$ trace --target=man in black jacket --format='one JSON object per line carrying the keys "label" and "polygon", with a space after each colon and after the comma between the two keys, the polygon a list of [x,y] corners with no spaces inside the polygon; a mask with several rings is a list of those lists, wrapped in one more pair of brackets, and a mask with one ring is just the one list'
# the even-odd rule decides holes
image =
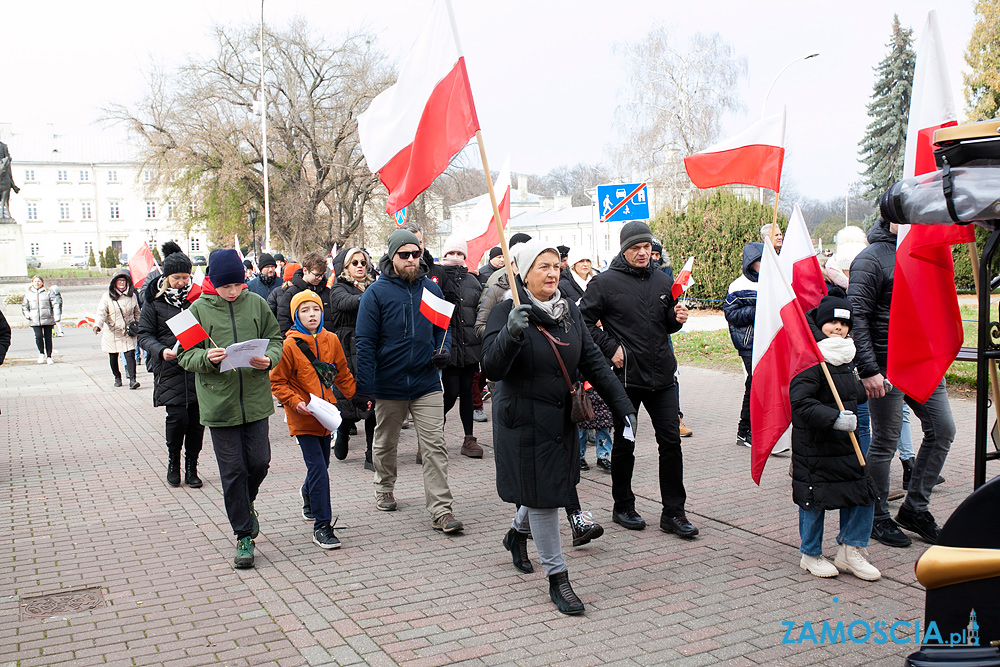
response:
{"label": "man in black jacket", "polygon": [[[889,316],[893,285],[897,226],[881,219],[868,233],[869,246],[859,253],[851,264],[848,297],[854,310],[855,321],[852,334],[855,340],[857,370],[868,395],[872,437],[867,466],[879,492],[875,508],[872,537],[888,547],[908,547],[911,539],[899,529],[899,525],[916,533],[929,543],[936,543],[939,528],[928,509],[930,493],[942,469],[956,431],[943,379],[927,401],[922,405],[885,380],[887,362]],[[887,503],[890,464],[896,450],[902,421],[902,405],[905,401],[920,420],[924,435],[911,475],[906,496],[894,521],[890,516]]]}
{"label": "man in black jacket", "polygon": [[[679,430],[677,393],[674,389],[676,362],[667,337],[687,322],[688,309],[672,300],[670,279],[651,266],[652,234],[646,223],[634,221],[624,225],[620,234],[621,251],[611,262],[609,269],[592,279],[580,304],[580,310],[595,342],[614,366],[634,407],[644,404],[653,424],[659,455],[659,477],[662,506],[660,529],[688,539],[698,534],[698,529],[689,523],[685,514],[686,493],[683,482],[683,462]],[[636,511],[631,482],[635,461],[635,442],[624,437],[624,422],[616,418],[612,458],[613,521],[630,530],[642,530],[646,523]]]}
{"label": "man in black jacket", "polygon": [[324,317],[324,327],[329,329],[332,310],[329,306],[329,290],[326,285],[326,275],[327,269],[326,260],[323,254],[314,251],[307,254],[303,260],[302,268],[296,271],[292,277],[291,284],[285,289],[277,293],[277,320],[283,336],[294,324],[290,306],[292,298],[301,291],[308,289],[317,293],[323,303]]}

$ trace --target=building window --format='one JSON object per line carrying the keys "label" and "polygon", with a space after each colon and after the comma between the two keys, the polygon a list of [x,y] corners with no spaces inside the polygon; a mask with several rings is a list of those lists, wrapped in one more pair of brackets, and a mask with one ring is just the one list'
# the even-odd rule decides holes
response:
{"label": "building window", "polygon": [[108,170],[108,183],[118,183],[117,171],[115,170]]}
{"label": "building window", "polygon": [[167,203],[167,219],[176,219],[176,204],[171,201]]}
{"label": "building window", "polygon": [[25,181],[30,182],[36,181],[35,180],[35,174],[34,170],[26,170],[25,173]]}
{"label": "building window", "polygon": [[68,182],[68,170],[57,170],[57,181],[62,182]]}
{"label": "building window", "polygon": [[40,253],[40,243],[30,243],[30,252],[31,256],[37,257]]}
{"label": "building window", "polygon": [[81,203],[81,220],[92,220],[92,207],[91,202],[86,201]]}
{"label": "building window", "polygon": [[30,221],[38,221],[38,203],[34,201],[28,201],[27,204],[27,219]]}
{"label": "building window", "polygon": [[80,173],[80,182],[89,182],[90,180],[90,171],[88,170],[81,170]]}
{"label": "building window", "polygon": [[63,242],[63,255],[68,256],[72,255],[72,246],[71,242]]}
{"label": "building window", "polygon": [[60,216],[59,219],[65,221],[70,219],[70,202],[60,202],[59,205]]}
{"label": "building window", "polygon": [[85,257],[89,260],[89,256],[93,251],[93,242],[89,241],[84,241],[84,253]]}
{"label": "building window", "polygon": [[200,251],[200,239],[196,238],[192,238],[190,241],[190,250],[193,252]]}
{"label": "building window", "polygon": [[146,201],[146,215],[147,219],[156,219],[156,203],[153,201]]}
{"label": "building window", "polygon": [[120,219],[120,209],[118,201],[109,201],[110,209],[110,219]]}

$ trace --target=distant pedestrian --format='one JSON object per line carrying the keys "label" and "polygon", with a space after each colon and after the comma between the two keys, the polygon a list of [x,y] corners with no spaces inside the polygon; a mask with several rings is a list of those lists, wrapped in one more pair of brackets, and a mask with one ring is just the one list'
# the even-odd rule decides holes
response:
{"label": "distant pedestrian", "polygon": [[11,329],[7,320],[2,311],[0,311],[0,365],[3,364],[11,343]]}
{"label": "distant pedestrian", "polygon": [[481,267],[477,274],[481,284],[485,286],[491,275],[498,270],[504,268],[505,263],[502,250],[498,245],[490,250],[488,262]]}
{"label": "distant pedestrian", "polygon": [[252,278],[248,283],[248,289],[257,294],[266,300],[272,291],[280,287],[282,283],[277,274],[276,262],[270,254],[266,253],[262,253],[259,262],[259,274]]}
{"label": "distant pedestrian", "polygon": [[732,343],[744,365],[745,373],[745,388],[736,436],[736,444],[751,447],[751,429],[750,398],[752,379],[753,336],[757,297],[760,260],[763,254],[763,244],[756,242],[746,243],[742,253],[742,274],[729,285],[723,309],[729,328]]}
{"label": "distant pedestrian", "polygon": [[22,300],[22,313],[34,331],[36,346],[39,353],[37,364],[53,364],[52,351],[52,333],[55,323],[61,319],[61,299],[45,288],[43,279],[35,274]]}
{"label": "distant pedestrian", "polygon": [[570,252],[567,267],[561,270],[559,289],[562,296],[571,299],[577,305],[583,297],[590,280],[598,273],[592,269],[593,263],[589,253],[583,250],[575,250]]}
{"label": "distant pedestrian", "polygon": [[779,226],[775,224],[770,223],[763,225],[760,229],[760,234],[762,244],[767,239],[771,237],[772,227],[775,227],[774,231],[773,244],[776,253],[780,253],[783,243],[783,235]]}
{"label": "distant pedestrian", "polygon": [[53,335],[57,337],[64,337],[64,332],[61,323],[61,318],[63,310],[63,299],[60,288],[56,285],[53,285],[50,290],[54,299],[58,306],[59,317],[55,321],[53,332]]}
{"label": "distant pedestrian", "polygon": [[126,373],[130,389],[136,389],[141,386],[136,377],[136,358],[138,323],[141,313],[137,295],[130,276],[126,271],[120,271],[113,276],[107,293],[102,296],[98,305],[94,329],[95,335],[103,331],[102,350],[108,354],[115,387],[122,386],[119,355],[123,355],[125,359]]}

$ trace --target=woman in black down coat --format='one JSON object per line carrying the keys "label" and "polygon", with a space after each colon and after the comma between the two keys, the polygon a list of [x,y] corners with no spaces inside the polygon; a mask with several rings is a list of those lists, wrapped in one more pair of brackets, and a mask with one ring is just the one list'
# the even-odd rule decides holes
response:
{"label": "woman in black down coat", "polygon": [[138,345],[149,353],[147,364],[154,375],[153,405],[166,407],[165,430],[168,454],[167,483],[174,487],[180,486],[180,457],[182,446],[185,451],[185,484],[196,489],[203,485],[197,473],[198,456],[202,448],[204,428],[201,423],[195,385],[195,374],[186,371],[177,363],[176,338],[165,322],[192,305],[188,298],[192,288],[190,259],[180,251],[164,257],[161,276],[148,283],[139,321]]}
{"label": "woman in black down coat", "polygon": [[570,389],[553,350],[542,329],[560,343],[556,347],[572,381],[580,380],[580,373],[593,384],[615,414],[635,427],[634,409],[601,352],[594,343],[576,305],[561,297],[558,288],[560,258],[557,250],[537,240],[516,246],[513,258],[521,269],[516,281],[522,305],[515,308],[509,298],[493,308],[488,321],[483,346],[483,370],[487,377],[497,382],[493,400],[493,424],[498,493],[503,500],[520,506],[502,544],[512,553],[514,566],[523,572],[534,571],[527,555],[526,538],[531,534],[550,583],[550,597],[563,614],[583,613],[584,607],[570,585],[560,543],[558,522],[559,508],[575,502],[575,487],[580,478],[576,426],[572,421]]}
{"label": "woman in black down coat", "polygon": [[[351,248],[344,255],[343,268],[329,292],[330,311],[325,318],[330,325],[329,330],[336,334],[339,338],[352,374],[356,374],[356,358],[355,331],[360,301],[365,289],[374,282],[375,278],[370,270],[371,262],[368,253],[360,248]],[[345,418],[337,432],[333,449],[335,457],[339,460],[345,460],[349,450],[350,429],[357,424],[356,420]],[[374,471],[372,460],[372,446],[376,419],[373,410],[364,419],[366,442],[365,469]]]}
{"label": "woman in black down coat", "polygon": [[441,266],[448,279],[442,284],[444,298],[455,306],[450,325],[452,334],[451,359],[448,366],[441,371],[444,395],[444,414],[448,413],[457,400],[459,404],[459,414],[465,432],[460,454],[472,458],[483,458],[483,450],[473,435],[473,379],[479,368],[482,348],[481,341],[475,330],[475,325],[482,286],[477,276],[469,273],[466,263],[468,252],[466,243],[461,237],[453,236],[446,240],[442,253]]}

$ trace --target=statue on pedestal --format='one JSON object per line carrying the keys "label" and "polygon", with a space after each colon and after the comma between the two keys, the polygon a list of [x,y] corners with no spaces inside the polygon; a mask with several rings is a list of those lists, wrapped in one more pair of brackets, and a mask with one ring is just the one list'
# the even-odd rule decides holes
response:
{"label": "statue on pedestal", "polygon": [[10,215],[9,204],[10,191],[13,190],[17,194],[20,190],[14,183],[12,176],[11,159],[7,145],[0,140],[0,222],[13,222]]}

